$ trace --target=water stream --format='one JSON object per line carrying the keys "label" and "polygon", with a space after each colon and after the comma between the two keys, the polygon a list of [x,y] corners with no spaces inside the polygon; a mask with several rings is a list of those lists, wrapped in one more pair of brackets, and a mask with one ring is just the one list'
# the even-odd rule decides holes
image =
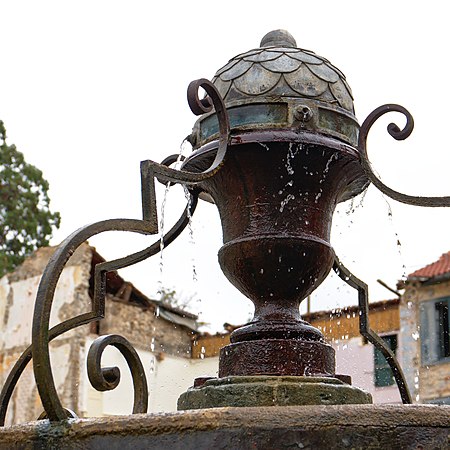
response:
{"label": "water stream", "polygon": [[[165,211],[167,200],[168,194],[171,184],[172,183],[168,182],[165,187],[163,198],[161,204],[160,214],[159,229],[160,253],[160,257],[159,264],[160,274],[158,282],[158,288],[157,293],[162,296],[163,292],[163,279],[164,259],[163,255],[164,251],[164,244],[165,222]],[[185,138],[180,145],[180,147],[177,159],[174,164],[175,169],[179,169],[183,159],[183,154],[188,143]],[[191,195],[187,195],[188,203],[189,208],[188,209],[189,227],[191,231],[190,196]],[[185,193],[187,189],[183,186]],[[195,267],[194,270],[195,273]]]}

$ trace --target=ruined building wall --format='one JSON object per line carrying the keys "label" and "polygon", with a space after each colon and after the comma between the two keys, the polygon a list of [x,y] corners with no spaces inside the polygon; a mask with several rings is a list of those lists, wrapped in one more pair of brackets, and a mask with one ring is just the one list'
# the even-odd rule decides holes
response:
{"label": "ruined building wall", "polygon": [[[191,356],[191,342],[192,330],[159,316],[157,308],[150,300],[146,308],[134,303],[128,303],[107,293],[105,318],[94,324],[84,325],[64,334],[51,343],[51,359],[56,388],[63,406],[82,416],[111,414],[116,412],[129,413],[129,397],[134,395],[132,389],[126,389],[130,384],[129,371],[122,356],[116,357],[122,368],[122,395],[115,390],[105,394],[94,392],[87,378],[86,359],[90,345],[99,335],[118,334],[128,339],[141,355],[153,391],[159,392],[151,397],[151,404],[162,410],[174,410],[177,402],[165,402],[170,387],[159,374],[173,359],[178,373]],[[55,249],[51,248],[42,248],[29,258],[14,272],[3,277],[0,282],[0,387],[2,387],[11,369],[22,353],[31,344],[31,326],[36,295],[42,273]],[[64,269],[56,290],[51,316],[51,326],[91,310],[90,286],[94,251],[88,244],[84,244],[74,254]],[[34,380],[31,362],[21,378],[13,394],[7,416],[7,424],[36,420],[43,410]],[[103,366],[107,365],[109,348],[101,362]],[[119,404],[124,398],[124,408]],[[172,312],[173,318],[179,317]]]}
{"label": "ruined building wall", "polygon": [[[12,367],[22,353],[31,344],[31,327],[36,294],[42,271],[54,249],[46,248],[39,250],[29,258],[14,272],[3,277],[0,281],[0,385],[3,385]],[[84,358],[84,341],[90,327],[84,326],[68,332],[51,343],[51,354],[55,383],[64,406],[75,411],[81,409],[78,383]],[[83,245],[72,257],[62,274],[56,290],[51,317],[50,326],[90,310],[90,299],[88,294],[91,253],[89,246]],[[31,364],[30,362],[17,386],[10,403],[7,419],[7,424],[35,420],[43,410],[39,398],[34,380]]]}
{"label": "ruined building wall", "polygon": [[105,318],[99,323],[99,332],[101,335],[108,334],[118,334],[125,337],[137,348],[158,353],[165,353],[176,356],[186,358],[191,358],[191,351],[192,331],[178,324],[169,322],[161,317],[158,313],[158,309],[140,307],[117,300],[111,299],[106,302],[106,309]]}

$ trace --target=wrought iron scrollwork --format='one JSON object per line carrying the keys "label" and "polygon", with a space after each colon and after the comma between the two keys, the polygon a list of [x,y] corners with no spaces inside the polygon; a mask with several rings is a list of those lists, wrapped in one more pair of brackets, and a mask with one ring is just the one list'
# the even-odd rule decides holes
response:
{"label": "wrought iron scrollwork", "polygon": [[[167,167],[178,158],[170,157],[165,159],[161,165],[151,161],[144,161],[141,165],[143,220],[125,219],[111,219],[84,226],[65,239],[52,256],[44,272],[38,289],[32,325],[32,344],[22,354],[12,369],[0,394],[0,426],[4,425],[7,410],[14,389],[28,363],[32,360],[37,387],[45,412],[42,416],[54,421],[64,420],[72,416],[71,412],[63,407],[59,399],[53,378],[49,352],[49,342],[64,333],[75,328],[103,318],[105,313],[106,281],[106,273],[139,263],[158,253],[161,249],[160,240],[145,249],[125,257],[97,264],[94,270],[94,290],[91,311],[65,321],[49,329],[49,323],[51,310],[56,287],[65,265],[78,247],[91,237],[104,232],[113,231],[125,231],[149,235],[158,233],[158,222],[154,179],[164,182],[181,183],[189,187],[190,199],[184,212],[174,226],[161,238],[165,247],[175,240],[186,227],[197,206],[199,190],[195,187],[206,179],[215,175],[220,169],[226,154],[229,138],[229,122],[226,110],[220,95],[214,85],[205,78],[190,83],[188,90],[188,102],[194,114],[201,114],[214,108],[218,116],[220,125],[219,146],[216,156],[210,168],[201,173],[194,173],[183,170],[177,170]],[[100,360],[103,349],[108,345],[116,346],[124,356],[131,370],[135,391],[133,413],[146,412],[148,399],[147,386],[143,369],[136,352],[128,341],[118,335],[102,337],[94,342],[89,354],[89,378],[93,381],[93,385],[101,390],[112,389],[117,386],[119,379],[117,368],[100,369]],[[197,92],[201,86],[206,92],[208,96],[201,100]]]}
{"label": "wrought iron scrollwork", "polygon": [[359,323],[360,333],[380,351],[386,359],[391,369],[398,387],[403,404],[411,404],[412,400],[403,371],[393,351],[388,347],[386,343],[375,331],[371,329],[369,321],[369,308],[368,287],[366,283],[359,279],[342,264],[336,255],[333,268],[337,275],[350,286],[358,291]]}
{"label": "wrought iron scrollwork", "polygon": [[93,342],[89,350],[87,360],[87,366],[88,376],[92,386],[99,391],[113,390],[117,387],[120,381],[120,371],[118,367],[113,367],[101,368],[101,357],[106,347],[110,345],[115,347],[119,350],[126,360],[132,375],[134,390],[134,395],[133,414],[142,413],[146,413],[148,406],[148,386],[143,365],[136,351],[129,342],[124,337],[117,335],[106,335],[98,338]]}
{"label": "wrought iron scrollwork", "polygon": [[359,136],[358,147],[361,157],[361,163],[370,181],[382,192],[393,199],[403,203],[416,206],[431,207],[446,207],[450,206],[450,196],[438,197],[424,197],[407,195],[394,190],[383,183],[373,171],[367,152],[367,138],[372,125],[383,115],[390,112],[398,112],[404,115],[407,121],[405,126],[402,130],[395,123],[390,123],[387,128],[388,133],[396,140],[403,140],[409,137],[413,130],[414,126],[413,117],[407,109],[399,105],[393,104],[386,104],[375,109],[365,120],[361,126]]}

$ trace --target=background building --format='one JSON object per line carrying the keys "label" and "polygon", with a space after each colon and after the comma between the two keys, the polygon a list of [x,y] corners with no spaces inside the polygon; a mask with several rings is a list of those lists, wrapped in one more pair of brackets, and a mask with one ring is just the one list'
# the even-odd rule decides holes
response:
{"label": "background building", "polygon": [[404,289],[400,312],[403,341],[403,366],[410,390],[414,393],[416,400],[425,403],[437,403],[450,404],[450,336],[449,332],[450,280],[450,252],[447,252],[438,260],[410,274],[405,282],[401,283],[400,287]]}

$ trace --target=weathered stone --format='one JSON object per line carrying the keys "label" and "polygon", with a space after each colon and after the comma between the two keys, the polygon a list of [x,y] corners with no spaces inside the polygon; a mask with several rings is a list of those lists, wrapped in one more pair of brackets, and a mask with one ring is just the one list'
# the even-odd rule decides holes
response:
{"label": "weathered stone", "polygon": [[336,450],[341,449],[380,449],[387,450],[410,449],[447,449],[450,426],[450,407],[430,405],[343,405],[335,406],[231,408],[220,408],[164,414],[126,416],[92,419],[78,419],[54,424],[44,421],[0,429],[0,450],[29,449],[56,449],[60,450],[80,448],[87,449],[162,449],[181,450],[194,449],[198,450],[223,449],[267,449],[300,448]]}
{"label": "weathered stone", "polygon": [[217,379],[209,379],[200,387],[191,388],[180,396],[178,403],[178,410],[225,407],[277,406],[312,405],[361,404],[372,403],[371,395],[359,389],[346,384],[335,378],[303,376],[255,376],[251,377],[239,376],[234,376]]}

